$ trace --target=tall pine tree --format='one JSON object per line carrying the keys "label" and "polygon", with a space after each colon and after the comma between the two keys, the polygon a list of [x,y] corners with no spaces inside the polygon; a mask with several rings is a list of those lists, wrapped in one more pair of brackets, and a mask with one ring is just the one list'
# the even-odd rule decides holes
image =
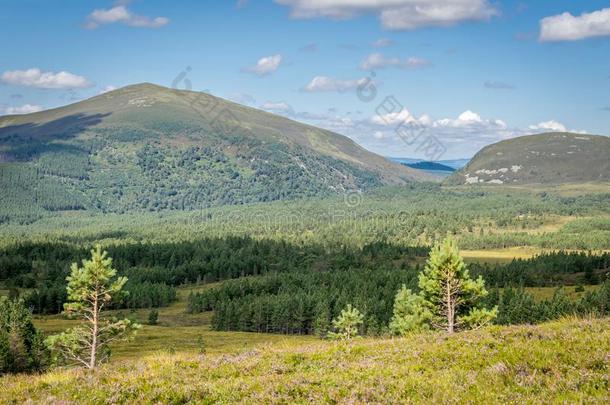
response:
{"label": "tall pine tree", "polygon": [[76,262],[71,265],[71,274],[67,278],[68,284],[67,289],[69,302],[64,305],[65,311],[84,320],[81,325],[58,335],[51,336],[47,339],[47,343],[53,350],[57,360],[79,364],[92,369],[109,357],[109,344],[114,341],[131,337],[140,326],[127,319],[117,321],[102,317],[102,310],[108,307],[112,301],[122,294],[122,289],[128,279],[124,277],[115,278],[116,270],[112,268],[112,259],[107,256],[107,252],[102,252],[99,244],[91,253],[91,260],[83,260],[83,267],[79,268]]}

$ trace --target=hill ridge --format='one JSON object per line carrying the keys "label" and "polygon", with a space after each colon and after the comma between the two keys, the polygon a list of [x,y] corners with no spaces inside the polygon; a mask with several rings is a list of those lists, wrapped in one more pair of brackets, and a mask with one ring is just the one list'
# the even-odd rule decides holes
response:
{"label": "hill ridge", "polygon": [[527,184],[556,184],[590,182],[610,182],[610,138],[606,136],[561,132],[550,132],[513,138],[483,147],[466,166],[448,178],[445,184],[478,184],[493,185],[512,184],[516,185]]}
{"label": "hill ridge", "polygon": [[0,117],[0,185],[9,192],[0,198],[0,218],[20,216],[28,204],[26,218],[38,217],[46,212],[70,210],[95,210],[106,212],[189,210],[228,204],[241,204],[327,195],[363,190],[384,185],[402,185],[413,181],[433,179],[425,173],[396,164],[363,148],[348,137],[201,92],[172,89],[148,83],[143,83],[120,88],[70,105],[26,115]]}

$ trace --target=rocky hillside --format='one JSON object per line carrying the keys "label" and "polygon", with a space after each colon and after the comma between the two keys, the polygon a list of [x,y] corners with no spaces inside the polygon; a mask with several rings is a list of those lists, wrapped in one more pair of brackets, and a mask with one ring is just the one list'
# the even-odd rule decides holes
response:
{"label": "rocky hillside", "polygon": [[448,184],[553,184],[591,182],[610,182],[610,137],[569,133],[545,133],[520,137],[504,141],[485,147],[462,169],[446,180]]}

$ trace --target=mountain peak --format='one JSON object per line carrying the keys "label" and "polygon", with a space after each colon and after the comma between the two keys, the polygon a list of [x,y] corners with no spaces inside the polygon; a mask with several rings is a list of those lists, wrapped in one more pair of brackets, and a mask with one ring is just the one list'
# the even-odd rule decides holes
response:
{"label": "mountain peak", "polygon": [[338,134],[201,93],[175,90],[149,83],[139,83],[63,107],[27,115],[0,117],[0,164],[16,176],[0,176],[2,189],[17,189],[11,179],[29,178],[23,198],[40,203],[39,210],[83,209],[116,212],[147,210],[197,209],[227,204],[239,204],[356,192],[384,185],[402,185],[414,180],[433,179],[423,172],[396,164],[359,146],[350,139]]}

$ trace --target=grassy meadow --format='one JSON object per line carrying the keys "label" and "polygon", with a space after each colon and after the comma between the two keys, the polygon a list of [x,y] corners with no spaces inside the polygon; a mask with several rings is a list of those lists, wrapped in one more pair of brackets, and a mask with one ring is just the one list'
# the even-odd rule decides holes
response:
{"label": "grassy meadow", "polygon": [[[147,325],[149,309],[108,311],[110,315],[114,315],[120,318],[126,316],[137,321],[143,325],[133,340],[116,343],[112,349],[111,363],[127,359],[137,359],[154,354],[179,352],[198,353],[203,350],[207,353],[223,354],[239,350],[252,349],[260,346],[282,344],[291,345],[316,342],[320,340],[312,335],[305,336],[239,332],[214,331],[211,326],[212,312],[188,314],[186,305],[188,293],[201,291],[214,285],[214,284],[203,287],[197,286],[182,287],[178,289],[178,300],[167,307],[158,309],[159,315],[156,325]],[[35,326],[48,334],[58,333],[66,329],[78,325],[78,321],[72,320],[63,315],[34,316]],[[525,291],[533,295],[538,302],[553,297],[556,287],[526,287]],[[598,286],[584,286],[584,291],[579,292],[573,286],[565,288],[566,295],[573,300],[581,298],[586,292],[598,288]]]}
{"label": "grassy meadow", "polygon": [[[112,347],[111,363],[127,359],[135,359],[154,354],[179,352],[198,353],[203,350],[207,353],[222,354],[244,349],[251,349],[261,345],[274,344],[308,342],[316,341],[316,337],[272,334],[263,334],[239,332],[222,332],[212,331],[211,322],[212,313],[191,314],[187,313],[186,298],[190,292],[199,291],[206,287],[191,286],[178,289],[178,301],[167,307],[158,309],[159,315],[157,325],[147,325],[149,309],[108,311],[110,315],[131,317],[143,325],[134,340],[119,342]],[[53,315],[49,316],[34,316],[35,326],[48,334],[58,333],[68,328],[75,326],[78,322],[67,318],[63,315]]]}
{"label": "grassy meadow", "polygon": [[232,345],[221,352],[211,350],[203,354],[187,351],[172,353],[161,350],[138,359],[116,360],[93,373],[82,370],[56,370],[40,376],[6,376],[1,381],[0,402],[9,403],[202,403],[472,403],[607,403],[610,398],[610,319],[566,319],[536,326],[489,327],[452,336],[441,333],[421,333],[398,339],[358,339],[350,343],[269,337],[264,343],[247,334],[249,345],[240,347],[240,334],[230,334]]}

